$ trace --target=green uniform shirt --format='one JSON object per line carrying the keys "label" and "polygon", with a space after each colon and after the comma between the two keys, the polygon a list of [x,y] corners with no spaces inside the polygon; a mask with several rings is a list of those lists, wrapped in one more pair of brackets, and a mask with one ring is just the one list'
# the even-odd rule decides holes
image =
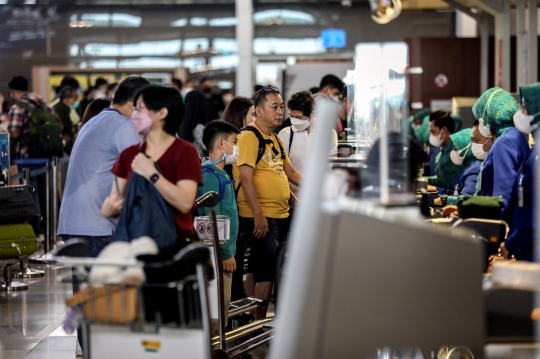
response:
{"label": "green uniform shirt", "polygon": [[[226,260],[234,257],[236,250],[236,244],[238,233],[239,222],[238,217],[238,211],[233,184],[227,184],[224,196],[215,208],[216,215],[223,215],[230,219],[230,236],[229,240],[220,246],[222,260]],[[197,197],[198,197],[210,191],[220,193],[220,182],[214,173],[205,173],[203,176],[203,185],[199,187]],[[212,167],[222,177],[222,181],[227,181],[231,179],[226,172],[212,165],[207,165],[203,164],[203,167]],[[199,215],[209,216],[208,208],[199,208]]]}
{"label": "green uniform shirt", "polygon": [[441,149],[436,159],[436,165],[435,176],[426,177],[429,184],[434,186],[452,190],[454,186],[456,180],[463,170],[463,166],[456,165],[451,161],[450,157],[450,153],[452,152],[454,145],[452,141],[448,141],[448,143],[443,147]]}

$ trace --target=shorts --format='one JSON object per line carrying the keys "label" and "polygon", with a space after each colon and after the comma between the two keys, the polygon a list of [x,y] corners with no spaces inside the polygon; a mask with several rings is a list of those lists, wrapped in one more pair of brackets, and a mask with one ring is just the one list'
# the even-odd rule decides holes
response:
{"label": "shorts", "polygon": [[269,231],[264,238],[256,238],[253,233],[254,229],[254,218],[249,218],[239,217],[239,233],[241,237],[250,247],[250,254],[248,266],[249,268],[248,272],[252,272],[256,283],[261,282],[274,282],[276,277],[276,250],[279,243],[287,240],[288,234],[288,218],[282,219],[267,218]]}

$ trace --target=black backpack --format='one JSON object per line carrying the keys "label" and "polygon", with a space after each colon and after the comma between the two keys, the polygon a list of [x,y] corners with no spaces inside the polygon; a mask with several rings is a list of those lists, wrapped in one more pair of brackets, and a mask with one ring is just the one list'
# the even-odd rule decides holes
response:
{"label": "black backpack", "polygon": [[17,104],[29,113],[29,130],[30,134],[29,139],[29,154],[31,158],[50,158],[54,156],[62,157],[63,153],[63,145],[61,133],[61,127],[60,122],[55,115],[47,111],[44,101],[40,100],[37,104],[31,101],[35,106],[35,108],[22,101],[18,101]]}
{"label": "black backpack", "polygon": [[[269,139],[265,140],[261,133],[255,127],[251,126],[246,126],[239,131],[248,131],[254,133],[258,140],[258,152],[255,166],[259,163],[263,156],[267,144],[273,144],[273,140]],[[286,153],[281,145],[280,141],[278,139],[279,152],[273,145],[271,149],[276,156],[281,154],[281,156],[283,159],[287,157]],[[241,186],[240,181],[235,191],[235,196],[237,197]],[[276,136],[276,134],[272,131],[271,137]]]}

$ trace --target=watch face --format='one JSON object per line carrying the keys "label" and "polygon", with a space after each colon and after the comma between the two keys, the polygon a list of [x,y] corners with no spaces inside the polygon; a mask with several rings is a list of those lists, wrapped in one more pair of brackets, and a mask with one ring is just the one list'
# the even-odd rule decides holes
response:
{"label": "watch face", "polygon": [[157,181],[159,179],[159,175],[157,174],[155,174],[150,177],[150,181],[153,183]]}

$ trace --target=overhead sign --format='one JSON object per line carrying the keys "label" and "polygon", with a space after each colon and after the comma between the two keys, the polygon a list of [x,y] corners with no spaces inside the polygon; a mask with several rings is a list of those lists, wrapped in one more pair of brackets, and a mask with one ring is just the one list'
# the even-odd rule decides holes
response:
{"label": "overhead sign", "polygon": [[439,74],[435,77],[434,81],[436,86],[440,88],[446,88],[449,82],[448,77],[444,74]]}
{"label": "overhead sign", "polygon": [[323,47],[328,49],[329,48],[344,48],[346,45],[346,31],[342,29],[327,29],[321,31],[321,35]]}

